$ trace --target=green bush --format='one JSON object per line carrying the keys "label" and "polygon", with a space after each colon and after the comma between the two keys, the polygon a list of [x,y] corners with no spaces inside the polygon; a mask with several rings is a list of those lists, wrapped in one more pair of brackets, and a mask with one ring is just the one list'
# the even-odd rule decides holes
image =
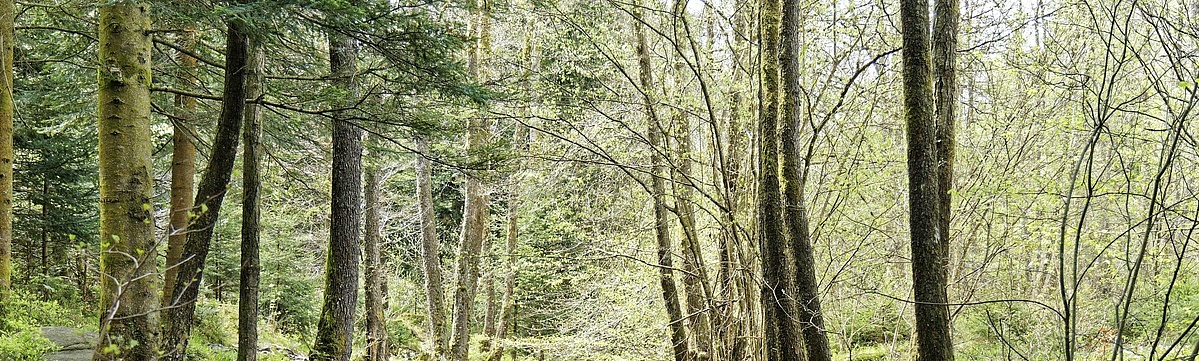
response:
{"label": "green bush", "polygon": [[34,327],[30,327],[19,331],[6,333],[0,336],[0,360],[23,361],[37,361],[42,360],[44,355],[57,349],[57,347],[47,339],[42,336],[39,329]]}

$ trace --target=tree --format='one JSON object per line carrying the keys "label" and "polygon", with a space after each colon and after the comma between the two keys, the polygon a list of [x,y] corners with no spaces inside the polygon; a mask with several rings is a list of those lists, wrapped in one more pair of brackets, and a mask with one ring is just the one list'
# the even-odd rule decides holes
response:
{"label": "tree", "polygon": [[[357,299],[360,258],[361,249],[359,245],[362,223],[362,129],[350,122],[350,114],[340,110],[333,115],[331,213],[330,236],[326,266],[325,295],[311,357],[315,360],[331,360],[348,361],[352,353],[353,326]],[[357,55],[358,51],[357,40],[335,29],[328,32],[331,85],[338,88],[348,98],[343,102],[350,103],[356,97]]]}
{"label": "tree", "polygon": [[14,110],[13,95],[13,50],[15,38],[14,17],[14,1],[4,0],[0,2],[0,72],[4,73],[0,78],[0,297],[4,297],[11,286],[12,265],[13,213],[13,164],[14,160],[13,143],[13,114]]}
{"label": "tree", "polygon": [[[240,259],[241,257],[238,308],[238,361],[257,361],[258,348],[257,343],[258,336],[260,264],[260,233],[261,203],[260,190],[261,186],[260,157],[261,123],[261,106],[256,103],[247,103],[243,121],[243,136],[242,213]],[[262,43],[258,36],[248,37],[245,82],[247,99],[260,99],[262,92],[262,78],[264,56]]]}
{"label": "tree", "polygon": [[779,147],[778,121],[780,114],[780,31],[782,0],[764,0],[761,4],[759,30],[761,42],[760,54],[761,58],[759,100],[761,107],[758,128],[759,139],[758,150],[759,161],[758,196],[758,229],[763,283],[761,293],[761,301],[764,310],[765,348],[767,360],[806,360],[803,336],[792,316],[796,309],[791,290],[796,289],[792,275],[791,260],[783,228],[783,209],[779,173]]}
{"label": "tree", "polygon": [[665,177],[666,169],[664,160],[659,151],[664,144],[664,138],[655,107],[656,103],[653,93],[654,84],[648,44],[645,33],[644,16],[639,6],[634,12],[634,29],[636,40],[636,51],[639,67],[639,84],[643,99],[646,116],[648,140],[651,151],[650,159],[651,165],[651,193],[657,254],[659,283],[661,288],[669,322],[671,346],[675,361],[686,361],[689,356],[689,347],[683,321],[682,310],[673,274],[673,257],[666,203]]}
{"label": "tree", "polygon": [[934,0],[934,17],[932,38],[933,74],[934,80],[937,165],[939,205],[938,203],[939,221],[938,228],[941,245],[941,256],[945,258],[945,271],[948,272],[950,257],[950,233],[954,164],[957,93],[956,66],[957,37],[959,18],[959,0]]}
{"label": "tree", "polygon": [[387,361],[388,355],[385,310],[386,282],[381,255],[381,248],[384,240],[381,227],[381,215],[379,167],[376,162],[369,162],[366,168],[364,177],[365,187],[365,226],[364,249],[365,266],[364,281],[367,347],[365,360],[370,361]]}
{"label": "tree", "polygon": [[[179,264],[187,238],[187,231],[195,213],[194,204],[194,185],[196,146],[192,139],[194,135],[193,124],[199,101],[194,97],[180,94],[175,94],[175,115],[173,120],[171,184],[168,244],[162,301],[164,308],[171,305]],[[180,88],[190,90],[198,87],[198,81],[195,76],[198,66],[196,58],[180,51],[176,57],[181,66],[178,77]],[[181,40],[182,46],[190,51],[195,49],[195,31],[185,31]]]}
{"label": "tree", "polygon": [[445,322],[445,294],[442,282],[442,273],[439,252],[440,247],[434,215],[431,174],[428,141],[423,137],[419,137],[416,141],[416,148],[417,154],[415,163],[416,183],[416,189],[420,219],[421,254],[426,296],[426,308],[428,315],[429,339],[432,345],[431,352],[434,359],[446,354],[449,339]]}
{"label": "tree", "polygon": [[912,265],[912,276],[914,288],[918,358],[923,361],[953,361],[953,352],[946,289],[947,282],[946,261],[938,227],[941,223],[938,210],[940,206],[936,136],[936,123],[932,82],[928,4],[926,0],[903,0],[901,9],[904,105],[908,147],[907,154]]}
{"label": "tree", "polygon": [[782,79],[782,90],[781,117],[783,130],[781,141],[785,202],[784,213],[791,252],[795,260],[796,314],[801,327],[809,360],[817,361],[831,361],[832,353],[826,333],[820,298],[820,286],[817,282],[815,258],[809,231],[809,223],[805,198],[806,166],[802,168],[798,147],[800,127],[803,123],[802,98],[800,86],[801,56],[799,2],[795,0],[783,0],[782,39],[780,58],[780,67]]}
{"label": "tree", "polygon": [[[485,238],[489,233],[489,208],[483,175],[467,172],[465,177],[463,214],[457,270],[458,284],[454,296],[450,359],[456,361],[466,361],[469,355],[470,324],[471,312],[477,290],[480,271],[480,256]],[[469,71],[476,81],[485,81],[484,65],[490,49],[490,17],[488,0],[478,0],[471,14],[474,25],[472,30],[478,39],[470,51],[468,63]],[[477,160],[485,146],[490,140],[489,122],[481,116],[473,116],[468,119],[466,139],[466,149],[471,158]]]}
{"label": "tree", "polygon": [[164,352],[163,359],[177,361],[185,357],[188,338],[193,323],[197,299],[210,244],[234,165],[245,111],[246,98],[247,44],[246,26],[243,20],[235,18],[227,21],[224,85],[221,102],[221,110],[209,162],[199,184],[194,204],[200,204],[198,214],[187,233],[187,239],[179,264],[171,298],[171,307],[167,308],[163,328],[163,344],[173,348]]}
{"label": "tree", "polygon": [[92,360],[155,360],[158,356],[157,277],[157,245],[153,235],[150,123],[151,50],[150,19],[146,4],[129,1],[101,6],[99,10],[99,72],[98,87],[101,266],[101,301],[100,338]]}

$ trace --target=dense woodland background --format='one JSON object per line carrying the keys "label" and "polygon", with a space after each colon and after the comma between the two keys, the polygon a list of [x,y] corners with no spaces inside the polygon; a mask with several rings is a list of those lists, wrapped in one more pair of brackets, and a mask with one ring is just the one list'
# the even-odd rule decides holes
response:
{"label": "dense woodland background", "polygon": [[0,179],[0,262],[0,360],[39,360],[55,349],[39,328],[60,325],[95,333],[94,360],[926,360],[1195,360],[1199,349],[1199,253],[1193,239],[1199,223],[1199,130],[1193,112],[1199,101],[1199,2],[1167,0],[657,0],[331,0],[145,1],[0,0],[0,48],[6,77],[0,95]]}

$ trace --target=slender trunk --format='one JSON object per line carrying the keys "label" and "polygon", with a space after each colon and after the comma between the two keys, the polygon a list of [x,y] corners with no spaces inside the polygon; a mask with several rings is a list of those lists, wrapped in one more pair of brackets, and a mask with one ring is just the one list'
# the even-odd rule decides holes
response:
{"label": "slender trunk", "polygon": [[[96,361],[121,360],[135,361],[156,359],[158,355],[158,316],[155,310],[159,305],[157,288],[157,244],[154,238],[152,188],[150,123],[151,51],[150,18],[146,4],[130,1],[117,5],[104,5],[99,8],[99,53],[98,106],[101,266],[101,297],[100,338],[92,359]],[[11,84],[11,75],[5,75],[5,83]]]}
{"label": "slender trunk", "polygon": [[[514,189],[508,201],[508,207],[506,241],[504,261],[504,269],[505,273],[502,303],[499,312],[495,336],[495,340],[502,340],[506,338],[514,317],[513,312],[514,291],[516,274],[514,265],[518,233],[517,221],[519,216],[517,212],[519,196]],[[488,357],[488,361],[500,361],[504,351],[503,344],[498,344]],[[522,127],[522,133],[527,133]]]}
{"label": "slender trunk", "polygon": [[684,78],[688,71],[685,67],[684,60],[685,53],[682,48],[685,36],[683,28],[686,14],[686,1],[675,0],[672,5],[672,18],[675,50],[677,58],[674,63],[674,77],[676,97],[676,104],[673,121],[677,127],[674,141],[676,145],[677,167],[671,171],[672,187],[676,199],[675,210],[683,233],[682,244],[683,268],[686,272],[682,278],[691,333],[695,348],[694,358],[701,361],[709,359],[712,354],[712,341],[708,302],[712,298],[707,283],[708,279],[699,244],[694,208],[691,157],[693,143],[690,119],[682,110],[685,106],[683,94],[686,86]]}
{"label": "slender trunk", "polygon": [[953,185],[953,168],[955,147],[956,105],[958,91],[956,81],[956,51],[959,16],[959,7],[958,0],[935,0],[935,14],[932,43],[934,75],[937,169],[939,201],[938,205],[939,217],[938,231],[941,245],[941,257],[945,257],[946,273],[950,261],[949,256],[952,189]]}
{"label": "slender trunk", "polygon": [[14,128],[13,123],[14,106],[13,97],[13,65],[15,36],[14,31],[14,0],[1,0],[0,5],[0,70],[3,74],[0,78],[0,297],[5,297],[11,285],[11,250],[13,235],[12,223],[13,173],[14,154],[13,147]]}
{"label": "slender trunk", "polygon": [[377,163],[379,159],[375,159],[366,166],[365,175],[365,230],[364,245],[365,267],[364,281],[366,324],[367,332],[366,361],[384,361],[388,358],[387,349],[387,342],[384,299],[386,295],[384,273],[383,273],[380,247],[382,243],[380,207],[379,199],[380,187]]}
{"label": "slender trunk", "polygon": [[936,142],[936,129],[931,69],[928,0],[901,0],[901,9],[903,48],[903,76],[905,116],[907,128],[912,268],[914,289],[918,359],[924,361],[949,361],[953,359],[946,291],[946,266],[940,238],[938,212],[939,205]]}
{"label": "slender trunk", "polygon": [[[162,304],[164,308],[173,304],[172,298],[177,272],[177,267],[186,244],[187,230],[193,214],[195,162],[196,149],[192,139],[193,133],[192,126],[198,105],[197,98],[181,95],[175,95],[175,118],[173,122],[174,133],[172,138],[173,148],[172,158],[168,247],[165,265]],[[178,77],[180,81],[179,88],[190,91],[196,89],[198,81],[194,75],[197,68],[197,59],[179,51],[177,58],[181,67]],[[186,31],[180,42],[185,49],[194,49],[195,41],[195,31]]]}
{"label": "slender trunk", "polygon": [[[483,323],[483,338],[480,343],[480,354],[485,355],[489,355],[492,350],[492,338],[495,336],[498,310],[498,304],[496,299],[495,278],[495,273],[497,270],[490,262],[486,262],[488,270],[483,279],[484,290],[483,294],[486,299]],[[483,254],[491,255],[492,243],[493,238],[486,235],[482,249]]]}
{"label": "slender trunk", "polygon": [[[346,113],[342,111],[334,114],[332,124],[332,165],[330,242],[327,253],[324,300],[311,356],[313,360],[349,361],[352,352],[353,327],[356,308],[360,259],[360,239],[362,208],[362,129],[350,122]],[[356,90],[357,56],[356,40],[334,31],[328,34],[332,86],[339,87],[354,94]],[[352,104],[354,99],[347,99],[345,104]]]}
{"label": "slender trunk", "polygon": [[[257,324],[259,312],[259,286],[261,269],[259,255],[260,227],[260,198],[259,193],[261,185],[260,166],[261,108],[257,103],[248,103],[244,116],[243,142],[244,140],[242,214],[241,237],[238,333],[238,361],[257,361]],[[245,78],[247,99],[258,99],[262,94],[263,49],[260,41],[250,38],[248,45],[246,80]]]}
{"label": "slender trunk", "polygon": [[823,317],[821,303],[819,298],[820,288],[816,278],[815,259],[810,237],[808,216],[804,197],[807,171],[806,162],[801,161],[797,147],[801,123],[800,64],[800,17],[799,0],[784,0],[782,22],[781,66],[783,95],[781,120],[783,127],[782,139],[783,177],[785,181],[785,206],[784,210],[792,254],[795,258],[795,280],[797,300],[797,315],[804,338],[809,359],[815,361],[831,361],[832,357]]}
{"label": "slender trunk", "polygon": [[634,9],[634,28],[637,44],[636,52],[638,57],[640,86],[643,93],[647,118],[647,129],[652,169],[651,178],[651,186],[659,272],[659,278],[668,318],[668,326],[671,332],[672,349],[675,361],[688,361],[689,349],[683,321],[682,309],[672,271],[673,267],[669,223],[665,198],[666,192],[664,178],[666,171],[664,161],[660,153],[664,144],[662,132],[655,108],[656,102],[652,94],[654,87],[648,44],[645,34],[644,18],[640,6]]}
{"label": "slender trunk", "polygon": [[183,360],[191,327],[194,321],[195,303],[197,299],[214,227],[217,221],[234,165],[245,110],[246,98],[245,82],[247,59],[247,40],[243,22],[235,19],[227,22],[228,30],[226,42],[224,89],[222,96],[222,107],[209,162],[198,186],[195,203],[201,205],[198,214],[187,233],[187,240],[177,268],[177,272],[171,296],[174,307],[168,308],[165,313],[166,319],[163,326],[163,345],[169,345],[163,356],[163,360],[178,361]]}
{"label": "slender trunk", "polygon": [[[470,320],[480,272],[480,255],[487,232],[489,216],[485,186],[479,174],[467,173],[465,182],[463,220],[457,269],[458,283],[454,296],[450,359],[456,361],[467,361],[469,353]],[[468,65],[469,71],[476,81],[483,82],[486,78],[483,73],[484,63],[490,48],[490,32],[489,1],[479,0],[472,17],[476,24],[473,30],[478,39],[470,51]],[[488,121],[482,117],[474,116],[468,120],[466,145],[468,153],[475,159],[489,141]]]}
{"label": "slender trunk", "polygon": [[427,309],[429,320],[429,338],[432,344],[432,359],[438,359],[444,356],[448,345],[448,339],[445,324],[445,309],[444,305],[445,295],[442,282],[442,273],[439,252],[440,247],[435,225],[431,186],[431,172],[430,163],[428,159],[429,151],[427,140],[422,137],[416,140],[418,155],[416,159],[415,171],[417,178],[416,190],[420,212],[422,245],[421,250],[422,263],[425,277],[425,288],[427,299]]}

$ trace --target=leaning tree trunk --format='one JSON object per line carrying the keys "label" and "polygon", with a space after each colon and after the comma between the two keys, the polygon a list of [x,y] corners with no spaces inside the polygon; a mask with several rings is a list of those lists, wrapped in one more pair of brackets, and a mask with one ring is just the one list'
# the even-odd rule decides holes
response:
{"label": "leaning tree trunk", "polygon": [[12,224],[13,166],[14,161],[13,140],[14,129],[13,124],[14,105],[13,100],[13,53],[15,37],[14,30],[14,0],[1,0],[0,5],[0,70],[3,74],[0,78],[0,297],[4,297],[11,286],[11,249],[13,233]]}
{"label": "leaning tree trunk", "polygon": [[[101,272],[101,297],[100,338],[92,360],[156,360],[158,356],[158,317],[155,311],[159,305],[157,289],[157,246],[153,231],[151,153],[150,124],[151,50],[150,19],[146,4],[131,1],[116,5],[104,5],[99,8],[99,70],[98,87]],[[11,76],[5,75],[5,82],[11,84]]]}
{"label": "leaning tree trunk", "polygon": [[783,95],[781,119],[783,123],[782,145],[783,175],[785,182],[785,211],[792,254],[795,259],[795,275],[797,314],[809,359],[813,361],[831,361],[832,357],[823,317],[821,303],[819,298],[820,288],[817,282],[814,254],[810,237],[808,217],[804,196],[807,170],[806,161],[802,167],[797,145],[801,120],[800,68],[799,5],[798,0],[784,0],[782,22],[781,67]]}
{"label": "leaning tree trunk", "polygon": [[382,265],[380,248],[382,244],[380,205],[379,197],[380,187],[378,172],[377,158],[366,166],[365,177],[365,229],[364,246],[365,268],[364,281],[366,324],[366,335],[367,339],[365,361],[384,361],[388,358],[387,349],[387,341],[384,299],[386,295],[385,288],[385,279]]}
{"label": "leaning tree trunk", "polygon": [[688,359],[689,349],[682,311],[674,278],[669,223],[665,198],[666,193],[665,184],[666,169],[661,153],[665,148],[662,133],[655,108],[653,93],[654,85],[648,45],[645,34],[645,27],[641,7],[637,6],[634,11],[634,28],[637,44],[636,50],[639,66],[639,79],[647,117],[647,129],[652,170],[651,175],[651,197],[653,201],[653,208],[658,260],[659,278],[667,314],[673,353],[675,361],[684,361]]}
{"label": "leaning tree trunk", "polygon": [[228,30],[226,40],[224,91],[222,95],[222,107],[208,166],[199,183],[195,203],[201,205],[199,213],[187,233],[187,240],[177,268],[177,274],[171,295],[173,307],[166,309],[163,327],[163,345],[170,347],[163,355],[163,360],[180,361],[184,360],[188,338],[194,319],[195,305],[203,275],[203,271],[213,232],[227,189],[237,153],[241,125],[244,120],[246,97],[245,81],[247,65],[247,41],[244,22],[234,19],[227,22]]}
{"label": "leaning tree trunk", "polygon": [[[179,263],[187,238],[187,231],[193,215],[195,162],[196,148],[192,139],[194,132],[192,127],[198,104],[197,98],[180,94],[175,96],[175,105],[176,113],[173,122],[171,183],[168,246],[165,265],[162,304],[164,308],[173,305],[172,297]],[[176,57],[180,64],[180,68],[178,76],[180,89],[191,91],[197,87],[198,81],[195,74],[197,67],[197,59],[180,51]],[[195,31],[189,30],[185,32],[180,44],[186,49],[193,50],[195,43]]]}
{"label": "leaning tree trunk", "polygon": [[[244,114],[243,185],[241,238],[240,253],[241,257],[239,290],[238,345],[237,361],[257,361],[257,334],[260,270],[259,244],[260,238],[260,200],[259,191],[261,186],[260,167],[261,108],[257,103],[248,103]],[[250,39],[248,46],[246,77],[246,93],[248,99],[258,99],[262,94],[263,51],[261,41]]]}
{"label": "leaning tree trunk", "polygon": [[764,308],[765,349],[767,360],[806,360],[803,335],[793,317],[797,309],[792,295],[795,285],[790,266],[792,259],[789,254],[783,228],[782,196],[780,192],[779,169],[779,146],[778,123],[781,96],[779,83],[781,0],[763,0],[761,7],[759,30],[761,41],[760,56],[761,84],[759,95],[762,106],[759,123],[759,146],[758,213],[759,243],[763,272],[763,284],[761,292],[761,302]]}
{"label": "leaning tree trunk", "polygon": [[907,127],[911,246],[918,357],[922,361],[949,361],[953,359],[946,289],[947,279],[945,258],[939,232],[939,190],[933,89],[932,85],[928,1],[924,0],[901,0],[901,9],[903,48],[903,75],[905,118]]}
{"label": "leaning tree trunk", "polygon": [[[458,283],[454,296],[450,359],[456,361],[466,361],[469,355],[470,321],[480,273],[480,255],[487,232],[489,216],[486,193],[481,174],[467,173],[464,190],[463,224],[460,239],[461,243],[457,268]],[[487,0],[479,0],[475,10],[471,15],[476,24],[473,30],[478,39],[470,51],[468,65],[471,75],[479,82],[484,82],[483,65],[490,48],[490,21]],[[481,116],[473,116],[468,120],[467,131],[467,151],[475,159],[489,140],[489,122]]]}
{"label": "leaning tree trunk", "polygon": [[416,184],[416,190],[420,215],[422,264],[425,277],[426,304],[429,322],[429,334],[432,345],[432,359],[438,359],[445,356],[448,346],[447,328],[445,322],[445,296],[439,252],[440,247],[435,223],[432,194],[431,170],[430,166],[428,141],[420,136],[416,141],[418,155],[415,162]]}
{"label": "leaning tree trunk", "polygon": [[[360,236],[362,207],[362,130],[348,120],[345,112],[336,112],[333,117],[332,152],[331,220],[329,246],[327,252],[324,301],[311,356],[313,360],[349,361],[352,353],[352,338],[357,296],[360,258]],[[333,86],[348,90],[352,95],[356,89],[355,79],[357,70],[357,45],[355,40],[343,34],[329,32],[330,65]],[[345,102],[352,105],[353,99]]]}
{"label": "leaning tree trunk", "polygon": [[[497,318],[497,323],[494,339],[501,341],[506,338],[514,319],[513,310],[514,294],[516,271],[514,266],[518,232],[517,222],[518,218],[517,212],[519,196],[514,185],[508,201],[508,207],[506,240],[503,269],[505,273],[502,301]],[[500,361],[505,348],[502,343],[498,343],[488,356],[487,361]],[[524,128],[517,132],[524,133]]]}

